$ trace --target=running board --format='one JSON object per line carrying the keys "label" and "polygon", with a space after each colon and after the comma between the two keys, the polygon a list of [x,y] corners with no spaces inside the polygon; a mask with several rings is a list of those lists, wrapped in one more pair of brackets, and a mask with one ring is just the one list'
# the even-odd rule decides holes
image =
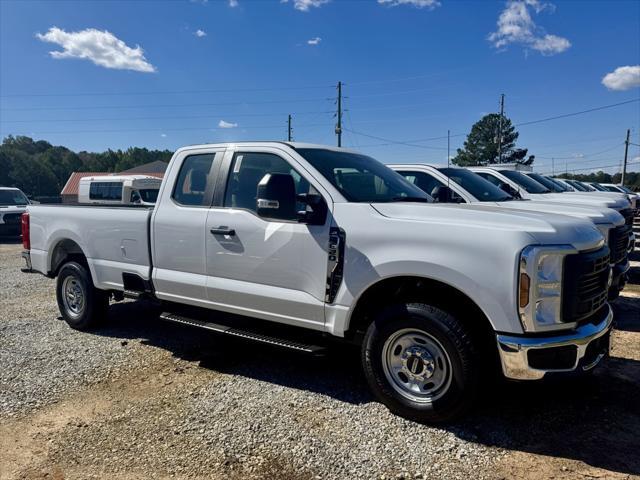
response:
{"label": "running board", "polygon": [[162,320],[185,325],[235,337],[256,342],[316,355],[322,354],[326,349],[322,346],[303,343],[287,339],[272,336],[247,330],[243,330],[229,326],[187,317],[172,313],[164,312],[159,316]]}

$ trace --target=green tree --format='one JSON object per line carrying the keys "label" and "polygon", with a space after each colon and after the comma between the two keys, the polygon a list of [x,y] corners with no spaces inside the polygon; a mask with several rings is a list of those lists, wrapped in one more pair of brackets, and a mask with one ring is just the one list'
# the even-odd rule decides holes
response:
{"label": "green tree", "polygon": [[473,125],[462,149],[457,149],[457,155],[451,160],[455,164],[461,166],[474,166],[498,163],[519,163],[530,165],[534,160],[534,156],[529,156],[526,160],[527,149],[516,148],[515,144],[519,134],[515,129],[510,119],[504,116],[502,118],[502,128],[501,157],[499,151],[500,115],[492,113],[485,116]]}

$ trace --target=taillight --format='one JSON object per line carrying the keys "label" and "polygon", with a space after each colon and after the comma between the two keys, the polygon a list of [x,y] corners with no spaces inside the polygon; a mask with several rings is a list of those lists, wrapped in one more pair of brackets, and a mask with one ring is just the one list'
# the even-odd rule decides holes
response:
{"label": "taillight", "polygon": [[29,213],[24,212],[21,217],[21,226],[22,242],[24,250],[30,250],[30,220]]}

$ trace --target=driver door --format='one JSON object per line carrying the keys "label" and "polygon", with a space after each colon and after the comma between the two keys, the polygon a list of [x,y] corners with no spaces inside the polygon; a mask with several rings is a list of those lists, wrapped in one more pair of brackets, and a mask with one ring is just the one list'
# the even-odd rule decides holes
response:
{"label": "driver door", "polygon": [[[293,176],[297,194],[318,192],[311,182],[299,172],[295,160],[284,151],[274,148],[255,149],[228,151],[222,169],[221,182],[217,185],[220,193],[215,206],[209,210],[206,222],[206,263],[208,300],[223,310],[313,329],[324,329],[324,302],[327,277],[330,215],[325,220],[324,225],[309,225],[298,222],[297,217],[284,220],[270,220],[259,217],[256,212],[256,191],[258,183],[267,173],[285,173]],[[307,208],[301,204],[297,210]]]}

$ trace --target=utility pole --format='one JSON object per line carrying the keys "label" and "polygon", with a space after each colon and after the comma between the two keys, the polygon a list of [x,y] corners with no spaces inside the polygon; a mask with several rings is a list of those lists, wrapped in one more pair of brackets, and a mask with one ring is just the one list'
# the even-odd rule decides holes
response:
{"label": "utility pole", "polygon": [[[451,167],[450,166],[450,131],[448,128],[447,133],[447,168]],[[447,178],[447,187],[450,188],[450,176],[448,171]]]}
{"label": "utility pole", "polygon": [[625,143],[625,151],[624,156],[623,167],[621,177],[621,185],[624,186],[626,171],[628,155],[628,151],[630,140],[630,129],[627,129],[627,131]]}
{"label": "utility pole", "polygon": [[337,136],[337,146],[340,147],[342,146],[342,83],[343,82],[339,81],[337,87],[338,94],[337,99],[337,121],[335,129],[335,132]]}
{"label": "utility pole", "polygon": [[555,176],[555,162],[553,157],[551,158],[552,162],[552,176]]}
{"label": "utility pole", "polygon": [[498,163],[502,163],[502,131],[503,127],[504,105],[504,101],[505,95],[501,93],[500,106],[499,131],[498,132]]}
{"label": "utility pole", "polygon": [[293,141],[292,132],[292,117],[290,113],[288,116],[288,140],[289,142]]}

